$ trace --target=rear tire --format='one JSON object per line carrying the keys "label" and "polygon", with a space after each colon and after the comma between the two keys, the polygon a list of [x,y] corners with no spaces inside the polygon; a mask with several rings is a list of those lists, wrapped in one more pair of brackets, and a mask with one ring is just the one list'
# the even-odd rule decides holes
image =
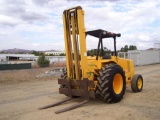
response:
{"label": "rear tire", "polygon": [[143,88],[143,77],[139,74],[135,74],[132,79],[131,84],[131,88],[133,92],[141,92]]}
{"label": "rear tire", "polygon": [[98,81],[97,87],[97,91],[96,91],[98,95],[104,102],[111,103],[119,102],[123,97],[123,96],[125,93],[126,85],[125,74],[121,66],[120,66],[116,64],[110,64],[105,66],[104,66],[99,73],[99,77],[97,77]]}

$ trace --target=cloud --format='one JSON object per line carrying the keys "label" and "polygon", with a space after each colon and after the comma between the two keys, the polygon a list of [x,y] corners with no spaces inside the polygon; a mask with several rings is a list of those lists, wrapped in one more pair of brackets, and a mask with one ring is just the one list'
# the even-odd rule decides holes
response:
{"label": "cloud", "polygon": [[[22,20],[20,21],[32,23],[38,21],[43,21],[48,19],[48,15],[47,14],[46,15],[44,10],[41,10],[41,8],[34,4],[33,4],[32,0],[28,0],[27,2],[27,0],[23,1],[18,0],[14,1],[14,2],[10,0],[6,0],[5,2],[1,3],[1,6],[5,6],[1,8],[0,7],[1,12],[0,13],[5,16],[9,18],[9,17],[13,19],[19,19],[19,21]],[[11,4],[8,3],[13,3]],[[2,22],[1,24],[3,24]],[[5,23],[4,24],[5,26]]]}
{"label": "cloud", "polygon": [[40,44],[38,43],[34,43],[31,45],[36,46],[40,46]]}
{"label": "cloud", "polygon": [[6,33],[2,31],[1,30],[0,35],[6,35]]}
{"label": "cloud", "polygon": [[48,4],[49,1],[52,1],[50,0],[33,0],[34,3],[38,5],[43,5]]}
{"label": "cloud", "polygon": [[[130,45],[137,45],[139,49],[146,49],[154,45],[155,42],[160,42],[160,33],[159,35],[160,27],[160,1],[143,0],[139,2],[138,0],[132,1],[113,0],[101,1],[84,1],[58,0],[14,0],[14,2],[11,0],[1,0],[0,3],[1,6],[0,11],[0,41],[3,41],[0,47],[0,49],[17,48],[17,46],[26,49],[33,49],[37,50],[54,49],[64,50],[63,26],[62,15],[64,10],[74,6],[81,5],[85,12],[85,22],[86,30],[101,29],[117,33],[121,33],[122,37],[117,39],[117,46],[119,50],[122,47],[127,44]],[[97,48],[97,39],[91,37],[87,37],[87,49]],[[108,48],[113,49],[112,40],[105,40],[104,44]]]}
{"label": "cloud", "polygon": [[21,22],[20,20],[16,19],[13,18],[8,16],[2,15],[0,15],[0,26],[2,27],[6,26],[10,26],[13,27]]}
{"label": "cloud", "polygon": [[29,22],[31,22],[31,23],[38,20],[39,21],[48,19],[47,18],[47,17],[43,15],[37,13],[31,12],[26,12],[23,14],[21,14],[20,18],[21,16],[22,20]]}

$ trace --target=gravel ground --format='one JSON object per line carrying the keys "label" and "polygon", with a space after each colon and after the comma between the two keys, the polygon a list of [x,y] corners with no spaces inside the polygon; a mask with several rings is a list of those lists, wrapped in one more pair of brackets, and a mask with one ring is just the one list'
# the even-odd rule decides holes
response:
{"label": "gravel ground", "polygon": [[59,114],[54,114],[55,111],[66,107],[74,104],[83,100],[84,99],[78,98],[73,100],[67,103],[51,108],[43,110],[38,110],[38,108],[55,102],[61,100],[66,96],[58,94],[58,90],[59,86],[57,83],[57,79],[52,76],[38,77],[37,79],[36,75],[43,73],[52,68],[43,69],[21,70],[15,71],[17,70],[9,71],[0,71],[0,114],[0,120],[60,120],[101,120],[105,119],[110,120],[160,120],[160,64],[155,64],[157,65],[152,65],[135,67],[137,73],[143,74],[144,82],[144,88],[142,92],[138,93],[132,93],[130,86],[126,88],[126,92],[122,101],[118,103],[114,104],[107,104],[103,102],[97,98],[96,99],[92,99],[86,104],[79,108]]}

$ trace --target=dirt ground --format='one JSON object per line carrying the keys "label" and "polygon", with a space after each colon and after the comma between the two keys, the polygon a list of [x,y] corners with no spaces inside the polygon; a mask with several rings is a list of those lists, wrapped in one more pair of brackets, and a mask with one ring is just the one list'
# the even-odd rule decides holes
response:
{"label": "dirt ground", "polygon": [[159,120],[160,118],[160,64],[155,65],[141,66],[136,67],[136,73],[142,74],[144,81],[144,87],[142,92],[138,93],[133,93],[130,87],[127,87],[123,100],[118,103],[114,104],[107,104],[103,102],[97,98],[95,99],[91,99],[88,103],[84,105],[79,108],[59,114],[54,114],[55,111],[66,107],[74,104],[83,100],[83,99],[78,98],[64,104],[51,108],[43,110],[38,110],[38,108],[55,102],[61,100],[66,96],[58,94],[58,90],[59,86],[55,77],[47,77],[37,78],[34,76],[52,68],[43,69],[39,69],[12,71],[0,71],[0,120],[106,120]]}

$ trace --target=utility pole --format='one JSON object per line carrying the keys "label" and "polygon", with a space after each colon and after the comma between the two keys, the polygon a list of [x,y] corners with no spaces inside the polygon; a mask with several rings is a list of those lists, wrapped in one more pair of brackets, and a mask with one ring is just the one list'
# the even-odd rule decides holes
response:
{"label": "utility pole", "polygon": [[157,49],[158,47],[159,55],[159,64],[160,62],[160,43],[153,43],[158,46]]}

